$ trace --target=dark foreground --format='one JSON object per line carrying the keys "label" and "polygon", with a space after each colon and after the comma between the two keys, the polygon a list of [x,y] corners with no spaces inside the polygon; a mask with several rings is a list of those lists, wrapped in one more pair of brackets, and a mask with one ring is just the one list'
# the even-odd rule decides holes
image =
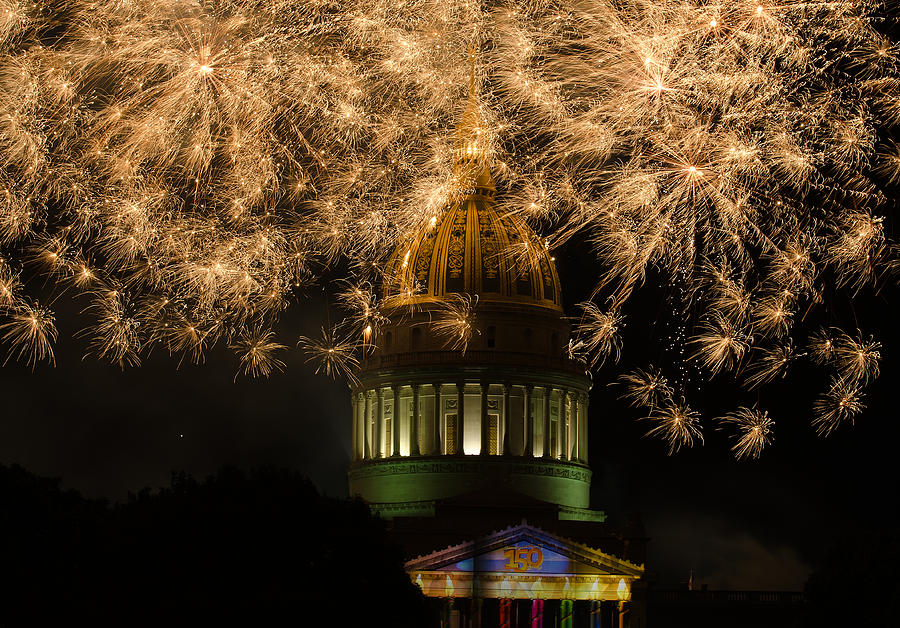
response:
{"label": "dark foreground", "polygon": [[[0,628],[62,625],[117,626],[296,625],[424,627],[439,625],[438,605],[427,603],[404,571],[402,553],[389,539],[384,522],[372,516],[363,502],[322,497],[305,477],[288,470],[262,469],[245,472],[228,467],[200,482],[184,474],[174,474],[170,486],[156,491],[144,490],[118,505],[84,498],[76,492],[62,490],[57,480],[38,477],[19,467],[0,466]],[[835,546],[807,583],[802,600],[766,593],[735,600],[733,592],[651,592],[647,628],[703,628],[707,626],[838,627],[870,628],[900,625],[900,538],[892,522],[879,522],[880,531],[835,535]]]}

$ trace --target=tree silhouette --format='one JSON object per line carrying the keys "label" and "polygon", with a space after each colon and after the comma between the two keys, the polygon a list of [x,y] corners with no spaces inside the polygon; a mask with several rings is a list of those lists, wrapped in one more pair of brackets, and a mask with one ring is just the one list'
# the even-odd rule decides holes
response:
{"label": "tree silhouette", "polygon": [[39,478],[17,467],[0,467],[0,544],[4,562],[0,584],[0,626],[44,626],[57,621],[98,626],[197,625],[246,623],[250,625],[309,624],[312,618],[328,617],[332,625],[426,626],[424,599],[403,571],[401,551],[387,542],[383,522],[371,516],[363,502],[322,497],[307,479],[293,471],[265,468],[246,472],[226,467],[201,482],[183,473],[174,474],[170,486],[154,492],[146,489],[113,506],[60,489],[57,481]]}

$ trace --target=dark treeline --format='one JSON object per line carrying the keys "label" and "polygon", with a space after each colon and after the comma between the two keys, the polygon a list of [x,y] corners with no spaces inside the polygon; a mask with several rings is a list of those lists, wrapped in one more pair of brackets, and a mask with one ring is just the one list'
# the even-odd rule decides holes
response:
{"label": "dark treeline", "polygon": [[74,491],[61,489],[58,481],[35,476],[19,467],[0,466],[0,627],[63,625],[109,626],[246,624],[251,625],[320,625],[351,626],[356,625],[427,626],[423,598],[404,572],[401,552],[386,540],[384,525],[361,502],[323,497],[305,477],[288,470],[259,469],[248,472],[226,467],[201,482],[185,474],[174,474],[170,486],[156,491],[146,489],[117,505],[85,498]]}

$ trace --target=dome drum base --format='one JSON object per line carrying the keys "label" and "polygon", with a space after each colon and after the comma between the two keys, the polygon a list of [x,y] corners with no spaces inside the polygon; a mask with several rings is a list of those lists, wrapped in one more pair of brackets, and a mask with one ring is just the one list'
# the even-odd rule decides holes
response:
{"label": "dome drum base", "polygon": [[592,473],[588,467],[579,463],[540,458],[504,456],[443,456],[434,456],[385,458],[354,463],[349,470],[350,494],[359,496],[367,502],[381,504],[438,500],[480,490],[495,490],[499,493],[513,491],[539,500],[575,508],[587,508],[589,504],[589,492]]}

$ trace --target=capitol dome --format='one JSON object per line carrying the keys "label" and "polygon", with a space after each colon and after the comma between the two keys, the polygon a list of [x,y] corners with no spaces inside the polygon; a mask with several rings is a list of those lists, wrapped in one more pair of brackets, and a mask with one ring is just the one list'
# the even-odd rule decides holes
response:
{"label": "capitol dome", "polygon": [[[566,350],[570,329],[563,313],[559,280],[553,260],[542,241],[520,216],[498,211],[484,124],[479,113],[472,74],[469,101],[456,132],[453,170],[460,188],[443,212],[398,245],[386,267],[382,293],[385,318],[362,360],[353,391],[353,462],[349,471],[350,494],[361,496],[375,511],[386,517],[429,516],[440,502],[479,490],[526,496],[558,507],[561,518],[601,518],[588,508],[591,471],[587,463],[589,379],[583,365],[573,360]],[[472,335],[463,348],[452,345],[437,326],[448,312],[447,304],[464,295],[473,297]]]}
{"label": "capitol dome", "polygon": [[544,244],[521,217],[508,213],[502,214],[495,209],[492,189],[478,190],[454,202],[424,229],[398,247],[386,267],[386,278],[383,289],[385,307],[439,301],[460,293],[479,295],[479,303],[501,303],[539,306],[562,312],[560,284],[553,261]]}

